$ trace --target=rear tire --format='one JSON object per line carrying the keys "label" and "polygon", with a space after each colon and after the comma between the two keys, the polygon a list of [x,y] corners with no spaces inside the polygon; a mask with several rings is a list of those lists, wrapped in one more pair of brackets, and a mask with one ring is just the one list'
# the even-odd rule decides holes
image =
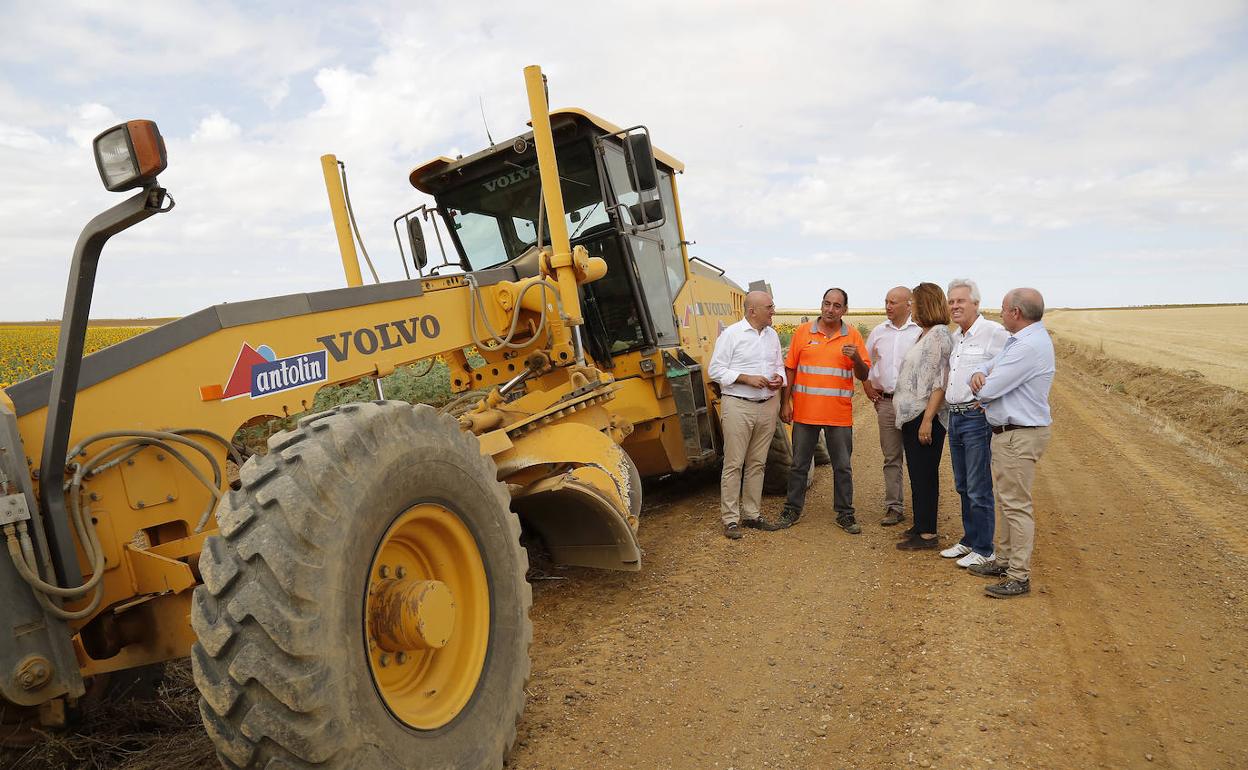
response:
{"label": "rear tire", "polygon": [[[519,543],[520,526],[491,459],[482,456],[476,438],[462,431],[455,420],[430,408],[396,401],[346,405],[302,419],[295,430],[271,437],[269,455],[252,457],[241,469],[242,488],[226,497],[217,510],[220,532],[206,541],[200,561],[204,584],[195,590],[191,622],[199,638],[191,654],[203,721],[225,766],[251,768],[308,767],[500,768],[514,740],[529,670],[531,590],[525,579],[528,558]],[[370,667],[365,608],[372,562],[391,525],[413,506],[424,504],[449,510],[469,532],[482,561],[488,592],[488,641],[472,694],[447,723],[432,729],[412,729],[388,708]],[[454,650],[455,638],[433,655]],[[430,579],[443,579],[434,565]]]}
{"label": "rear tire", "polygon": [[[793,456],[790,428],[782,422],[777,421],[769,449],[764,471],[763,493],[767,495],[786,495]],[[830,457],[827,452],[825,439],[821,432],[817,442],[807,480],[807,486],[813,483],[815,466],[831,464]]]}

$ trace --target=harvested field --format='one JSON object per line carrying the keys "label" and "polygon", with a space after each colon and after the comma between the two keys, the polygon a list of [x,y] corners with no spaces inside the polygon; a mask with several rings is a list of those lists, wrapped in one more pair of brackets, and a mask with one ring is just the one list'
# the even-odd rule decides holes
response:
{"label": "harvested field", "polygon": [[[648,482],[640,535],[647,559],[640,574],[549,568],[535,576],[533,672],[511,768],[551,770],[558,768],[1178,768],[1231,770],[1248,766],[1248,547],[1241,520],[1248,488],[1248,449],[1229,440],[1244,435],[1244,394],[1232,388],[1091,353],[1059,335],[1059,372],[1052,394],[1054,437],[1036,480],[1037,536],[1032,595],[1005,602],[984,596],[984,582],[931,553],[905,554],[892,548],[897,529],[878,527],[883,495],[875,415],[860,396],[855,404],[855,499],[864,533],[850,537],[832,523],[830,470],[819,468],[803,521],[793,529],[727,541],[719,534],[716,474]],[[143,708],[101,711],[97,722],[30,752],[0,757],[5,767],[211,767],[211,748],[194,718],[193,696],[180,667],[161,698]],[[945,544],[959,535],[958,504],[945,460],[939,522]],[[782,501],[769,497],[765,511],[774,516]],[[1202,408],[1224,398],[1228,412]]]}
{"label": "harvested field", "polygon": [[1057,310],[1045,316],[1046,326],[1099,355],[1113,357],[1139,364],[1184,372],[1197,372],[1211,382],[1248,391],[1248,305],[1088,310]]}

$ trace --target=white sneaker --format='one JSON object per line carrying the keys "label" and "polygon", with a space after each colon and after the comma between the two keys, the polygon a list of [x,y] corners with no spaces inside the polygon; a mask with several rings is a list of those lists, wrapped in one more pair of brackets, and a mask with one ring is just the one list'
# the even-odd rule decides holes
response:
{"label": "white sneaker", "polygon": [[991,563],[995,560],[995,553],[987,557],[981,555],[972,551],[956,561],[957,566],[964,568]]}
{"label": "white sneaker", "polygon": [[952,546],[940,552],[940,556],[944,558],[956,558],[964,556],[972,552],[972,549],[960,543],[957,543]]}

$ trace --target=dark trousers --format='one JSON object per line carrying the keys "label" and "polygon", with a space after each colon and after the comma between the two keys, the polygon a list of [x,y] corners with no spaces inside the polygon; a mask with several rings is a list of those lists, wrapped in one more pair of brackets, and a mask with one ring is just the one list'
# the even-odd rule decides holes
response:
{"label": "dark trousers", "polygon": [[834,473],[834,509],[838,516],[853,516],[852,448],[853,430],[850,426],[829,426],[793,422],[792,429],[793,459],[788,483],[786,507],[800,512],[803,508],[808,484],[808,476],[819,434],[824,434]]}
{"label": "dark trousers", "polygon": [[910,480],[912,505],[915,529],[918,533],[933,534],[937,533],[937,512],[939,496],[939,471],[943,450],[946,431],[938,419],[933,419],[931,444],[924,445],[919,442],[918,433],[922,420],[922,414],[902,426],[904,454]]}
{"label": "dark trousers", "polygon": [[964,413],[951,413],[948,440],[955,487],[960,496],[964,535],[960,543],[971,548],[974,552],[986,557],[994,552],[993,540],[995,521],[991,460],[991,430],[983,411],[979,409]]}

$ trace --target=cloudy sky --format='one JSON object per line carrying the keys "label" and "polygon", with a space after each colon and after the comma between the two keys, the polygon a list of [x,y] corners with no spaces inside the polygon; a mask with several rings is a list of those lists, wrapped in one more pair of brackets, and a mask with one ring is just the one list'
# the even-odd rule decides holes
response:
{"label": "cloudy sky", "polygon": [[737,280],[769,279],[781,307],[814,306],[826,285],[848,288],[852,305],[878,307],[888,286],[969,276],[979,280],[989,307],[1012,285],[1035,285],[1053,306],[1248,301],[1248,2],[1215,0],[1031,3],[634,1],[629,3],[368,3],[85,2],[0,2],[0,321],[60,317],[69,257],[82,224],[121,197],[102,190],[89,145],[99,131],[129,118],[154,118],[166,138],[170,167],[161,177],[178,207],[114,239],[103,255],[93,314],[98,317],[182,315],[212,304],[344,285],[318,159],[332,151],[347,163],[359,223],[384,281],[403,278],[389,223],[424,200],[406,181],[410,168],[434,156],[473,152],[486,144],[482,105],[495,140],[525,131],[524,64],[544,66],[554,106],[582,106],[622,125],[646,123],[658,145],[688,164],[679,186],[692,253],[722,266]]}

